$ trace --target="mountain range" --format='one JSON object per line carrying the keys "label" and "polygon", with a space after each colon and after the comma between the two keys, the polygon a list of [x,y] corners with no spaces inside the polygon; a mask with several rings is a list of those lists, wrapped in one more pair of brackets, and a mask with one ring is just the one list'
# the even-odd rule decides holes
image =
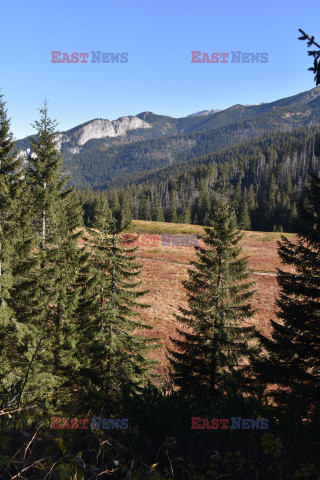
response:
{"label": "mountain range", "polygon": [[[122,117],[116,120],[96,119],[86,122],[71,129],[57,134],[57,145],[64,157],[65,168],[71,175],[71,183],[78,187],[106,188],[114,182],[118,184],[133,176],[142,177],[162,168],[215,152],[225,148],[239,144],[249,139],[258,138],[269,132],[279,131],[287,132],[297,127],[320,124],[320,86],[308,91],[272,102],[253,105],[244,105],[238,104],[224,110],[205,110],[181,118],[159,115],[146,111],[133,116]],[[30,151],[30,136],[17,141],[17,146],[26,156]]]}

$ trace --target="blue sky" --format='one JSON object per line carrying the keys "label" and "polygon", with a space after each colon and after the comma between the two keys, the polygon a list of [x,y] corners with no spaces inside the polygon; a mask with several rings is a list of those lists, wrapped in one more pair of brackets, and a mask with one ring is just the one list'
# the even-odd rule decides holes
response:
{"label": "blue sky", "polygon": [[[271,101],[314,88],[313,74],[307,70],[311,63],[305,42],[297,41],[299,27],[320,41],[319,15],[320,5],[319,0],[303,1],[299,0],[240,1],[180,0],[71,0],[39,1],[11,0],[1,4],[0,57],[1,73],[0,88],[5,97],[13,131],[17,139],[33,133],[32,123],[38,116],[38,109],[47,95],[51,117],[58,119],[60,130],[65,130],[94,118],[107,118],[111,120],[127,115],[133,115],[146,111],[180,117],[200,110],[216,108],[223,109],[238,103],[245,104]],[[194,50],[211,53],[238,50],[245,52],[268,52],[268,64],[223,64],[191,63],[191,54]],[[128,52],[128,63],[117,63],[83,64],[51,64],[51,54],[53,50],[65,52]]]}

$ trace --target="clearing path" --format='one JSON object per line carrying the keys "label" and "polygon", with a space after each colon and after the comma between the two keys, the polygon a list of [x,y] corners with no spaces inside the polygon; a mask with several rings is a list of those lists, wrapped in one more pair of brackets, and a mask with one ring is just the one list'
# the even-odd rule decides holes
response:
{"label": "clearing path", "polygon": [[[193,268],[192,266],[186,263],[181,263],[171,260],[167,260],[153,259],[148,257],[138,256],[137,258],[153,262],[157,262],[174,264],[179,266],[183,266],[191,268]],[[277,276],[277,274],[276,273],[257,271],[252,271],[252,274],[270,276]]]}

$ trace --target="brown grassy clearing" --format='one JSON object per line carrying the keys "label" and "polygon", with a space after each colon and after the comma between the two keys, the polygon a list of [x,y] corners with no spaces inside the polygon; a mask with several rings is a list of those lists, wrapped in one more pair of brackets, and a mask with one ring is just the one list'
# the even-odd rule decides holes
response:
{"label": "brown grassy clearing", "polygon": [[[143,282],[142,288],[149,290],[142,303],[152,304],[150,308],[141,310],[142,319],[155,329],[146,335],[159,338],[160,347],[152,351],[150,356],[160,362],[156,370],[164,378],[167,370],[166,347],[172,346],[170,337],[178,337],[176,329],[180,325],[174,315],[179,312],[179,306],[187,307],[187,297],[181,282],[189,277],[187,271],[190,260],[195,260],[195,250],[193,246],[172,246],[172,242],[181,243],[181,237],[192,236],[199,236],[204,233],[203,227],[183,224],[175,224],[160,222],[152,222],[133,220],[131,228],[124,233],[137,236],[139,248],[137,252],[139,263],[143,266],[141,278]],[[279,292],[275,274],[278,268],[284,268],[277,254],[277,242],[281,237],[281,233],[267,232],[257,232],[247,231],[243,239],[243,254],[248,257],[249,268],[253,271],[251,278],[256,284],[256,292],[251,302],[255,312],[251,321],[264,335],[271,335],[270,319],[276,319],[276,306],[275,301]],[[163,241],[162,235],[172,235],[170,247],[168,237]],[[294,234],[285,234],[289,239],[294,240]]]}
{"label": "brown grassy clearing", "polygon": [[[129,233],[140,234],[138,255],[140,263],[143,267],[142,278],[144,287],[150,290],[144,301],[151,304],[150,308],[143,310],[142,314],[144,321],[154,327],[152,335],[159,338],[161,347],[153,351],[151,356],[162,363],[157,370],[162,373],[167,369],[166,348],[171,346],[170,337],[176,337],[179,324],[174,314],[179,312],[179,306],[187,307],[187,298],[181,282],[188,278],[187,270],[189,261],[195,258],[195,248],[188,246],[162,246],[162,234],[183,235],[199,235],[203,234],[203,228],[199,226],[153,222],[134,221]],[[245,232],[243,243],[243,254],[248,256],[249,268],[255,272],[276,274],[277,268],[284,268],[277,254],[277,242],[281,237],[281,233],[267,232],[251,232]],[[278,295],[278,287],[275,275],[261,275],[253,272],[251,278],[256,284],[256,292],[251,302],[253,307],[256,311],[251,321],[263,334],[270,335],[270,319],[276,319],[276,306],[275,301]],[[292,234],[286,234],[292,240],[296,237]]]}

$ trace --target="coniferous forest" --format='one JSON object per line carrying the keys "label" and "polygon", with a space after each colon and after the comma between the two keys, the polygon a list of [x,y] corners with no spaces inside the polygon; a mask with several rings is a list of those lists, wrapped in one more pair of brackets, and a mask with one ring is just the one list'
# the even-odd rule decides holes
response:
{"label": "coniferous forest", "polygon": [[228,184],[228,195],[234,207],[239,227],[249,230],[295,232],[295,223],[298,213],[298,203],[303,200],[309,172],[319,173],[319,143],[320,133],[318,127],[303,127],[289,133],[275,133],[257,140],[248,141],[242,144],[193,161],[168,167],[137,181],[128,182],[121,180],[121,186],[100,190],[94,189],[76,190],[84,210],[83,224],[88,226],[94,217],[96,208],[103,197],[110,207],[117,204],[130,211],[132,219],[174,222],[207,226],[214,204],[216,184]]}
{"label": "coniferous forest", "polygon": [[[194,159],[191,164],[179,163],[138,178],[96,189],[75,189],[65,169],[63,155],[57,150],[57,124],[51,117],[46,100],[39,111],[29,158],[25,159],[15,145],[4,95],[0,96],[0,479],[80,480],[85,479],[174,479],[191,480],[220,479],[259,480],[304,478],[319,479],[320,375],[320,135],[318,126],[303,127],[289,132],[276,132]],[[145,299],[149,285],[142,282],[138,248],[133,239],[123,243],[123,235],[134,219],[201,225],[205,228],[188,269],[188,278],[182,284],[188,302],[176,315],[176,332],[172,332],[172,347],[167,349],[167,376],[161,379],[150,353],[161,346],[153,327],[143,320],[143,310],[150,308]],[[244,230],[295,232],[294,237],[283,234],[278,242],[278,254],[283,266],[277,273],[279,296],[271,335],[265,335],[251,323],[255,312],[251,301],[256,290],[242,245]],[[318,58],[315,54],[316,85],[320,83]],[[303,30],[300,38],[320,48]]]}

